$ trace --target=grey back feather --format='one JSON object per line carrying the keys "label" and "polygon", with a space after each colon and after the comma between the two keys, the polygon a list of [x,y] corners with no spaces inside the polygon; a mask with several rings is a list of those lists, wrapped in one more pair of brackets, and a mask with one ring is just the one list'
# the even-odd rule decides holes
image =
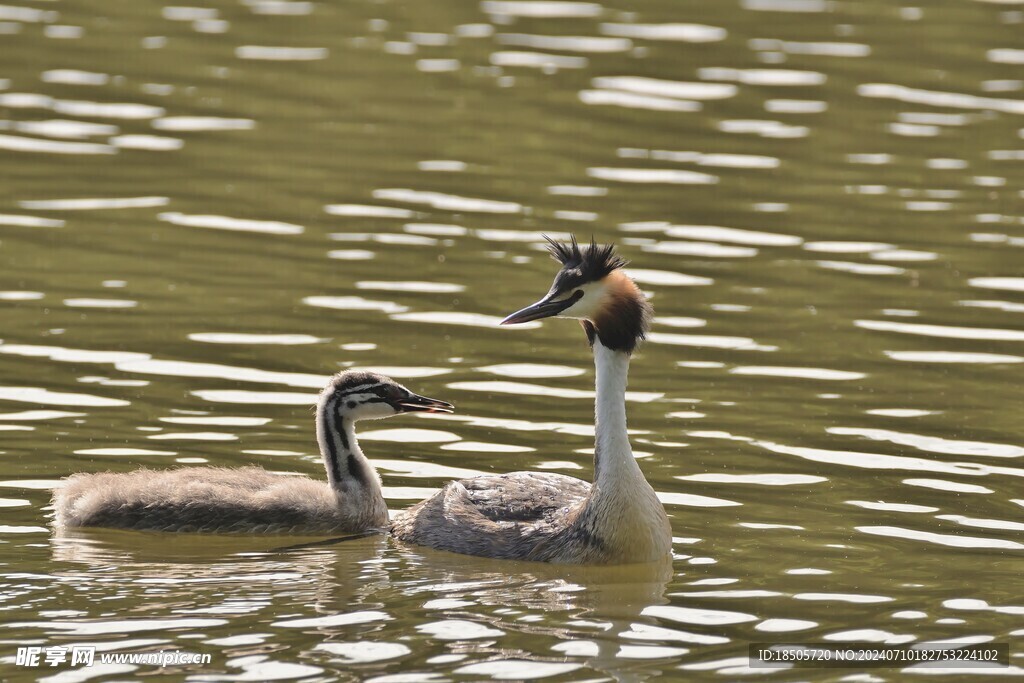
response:
{"label": "grey back feather", "polygon": [[588,557],[600,549],[589,550],[584,546],[593,545],[594,539],[585,539],[569,530],[589,496],[591,486],[584,481],[555,473],[517,472],[504,475],[482,476],[450,483],[445,489],[397,516],[391,526],[392,535],[398,540],[464,554],[496,558],[557,562],[578,562],[581,557]]}

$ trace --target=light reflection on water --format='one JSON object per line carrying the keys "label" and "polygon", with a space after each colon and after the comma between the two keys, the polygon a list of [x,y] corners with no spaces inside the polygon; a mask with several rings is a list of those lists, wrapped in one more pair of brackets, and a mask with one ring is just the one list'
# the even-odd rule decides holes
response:
{"label": "light reflection on water", "polygon": [[[213,668],[187,673],[191,680],[287,680],[355,676],[363,680],[534,679],[719,679],[834,680],[833,671],[749,669],[745,644],[777,637],[843,642],[1012,641],[1019,635],[1023,440],[1019,412],[1023,298],[1021,13],[1010,3],[939,3],[920,8],[801,0],[607,5],[543,0],[374,5],[247,0],[234,7],[102,7],[76,0],[43,7],[0,6],[5,59],[0,74],[0,167],[9,171],[0,210],[0,336],[0,497],[5,641],[96,644],[101,650],[179,648],[213,653]],[[544,295],[552,274],[541,234],[564,237],[616,240],[658,312],[648,342],[631,366],[629,421],[640,464],[665,503],[676,535],[671,568],[568,568],[492,562],[400,546],[380,537],[296,549],[305,539],[184,538],[102,531],[47,537],[48,494],[70,472],[194,463],[229,467],[256,462],[276,472],[322,477],[309,410],[327,375],[346,367],[373,368],[458,406],[458,413],[361,426],[366,451],[381,471],[390,508],[400,511],[455,477],[533,469],[591,476],[593,372],[582,332],[567,320],[501,328],[501,317]],[[148,675],[146,668],[114,665],[93,672],[111,679]],[[902,680],[925,672],[875,669],[878,680]]]}

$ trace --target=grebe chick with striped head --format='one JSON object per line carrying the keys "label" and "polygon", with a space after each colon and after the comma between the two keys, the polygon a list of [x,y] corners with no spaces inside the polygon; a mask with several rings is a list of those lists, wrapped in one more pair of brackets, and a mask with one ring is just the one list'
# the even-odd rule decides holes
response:
{"label": "grebe chick with striped head", "polygon": [[388,515],[378,474],[359,448],[354,431],[354,422],[413,412],[452,412],[452,404],[417,395],[384,375],[362,371],[345,371],[333,377],[319,396],[316,415],[316,434],[327,474],[327,483],[308,478],[274,475],[259,467],[228,468],[194,467],[165,470],[142,469],[127,473],[75,474],[54,495],[55,525],[59,528],[88,526],[178,532],[297,534],[314,535],[387,529]]}
{"label": "grebe chick with striped head", "polygon": [[391,528],[395,538],[419,545],[476,556],[573,564],[614,564],[654,562],[671,556],[671,530],[665,510],[634,459],[626,429],[625,393],[628,365],[633,351],[646,334],[652,310],[644,295],[622,269],[626,262],[609,246],[590,245],[581,249],[574,238],[568,245],[549,240],[551,254],[562,266],[548,294],[542,300],[507,317],[502,324],[513,324],[554,316],[580,318],[591,344],[596,368],[594,483],[558,474],[527,472],[473,478],[450,483],[438,493],[395,518]]}

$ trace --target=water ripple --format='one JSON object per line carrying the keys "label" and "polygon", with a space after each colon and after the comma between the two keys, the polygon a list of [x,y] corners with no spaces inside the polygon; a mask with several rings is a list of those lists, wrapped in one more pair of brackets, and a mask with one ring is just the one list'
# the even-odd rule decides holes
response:
{"label": "water ripple", "polygon": [[1024,101],[969,95],[965,94],[926,90],[907,87],[893,84],[873,83],[857,86],[857,93],[863,97],[892,99],[911,104],[922,104],[937,107],[988,110],[1014,114],[1024,114]]}
{"label": "water ripple", "polygon": [[948,609],[973,611],[978,610],[988,610],[999,613],[1015,615],[1020,615],[1024,614],[1024,606],[995,606],[991,605],[985,600],[974,598],[955,598],[943,601],[942,605]]}
{"label": "water ripple", "polygon": [[[422,312],[398,313],[390,316],[392,320],[437,324],[462,325],[467,326],[489,328],[498,328],[502,319],[498,317],[475,313],[451,311],[425,311]],[[528,322],[515,326],[520,329],[530,329],[540,327],[541,322]]]}
{"label": "water ripple", "polygon": [[648,150],[630,148],[618,150],[619,156],[631,158],[646,158],[683,163],[694,163],[698,165],[726,168],[759,169],[769,169],[778,168],[781,164],[781,160],[776,157],[748,154],[720,153],[703,153],[694,151]]}
{"label": "water ripple", "polygon": [[1024,362],[1024,357],[1011,355],[973,352],[925,351],[887,351],[883,352],[889,357],[895,360],[907,362],[930,363],[955,363],[978,364],[1012,364]]}
{"label": "water ripple", "polygon": [[983,528],[995,530],[1024,531],[1024,522],[1019,522],[1008,520],[974,518],[961,515],[936,515],[937,519],[952,521],[967,527]]}
{"label": "water ripple", "polygon": [[619,38],[584,36],[551,36],[511,33],[502,33],[497,36],[498,42],[504,45],[518,46],[568,52],[578,52],[600,54],[625,52],[631,50],[633,46],[631,39]]}
{"label": "water ripple", "polygon": [[823,260],[814,262],[819,266],[827,269],[863,275],[899,275],[905,273],[905,269],[893,266],[878,264],[865,264],[845,261]]}
{"label": "water ripple", "polygon": [[1024,292],[1024,277],[977,277],[968,280],[968,284],[974,287]]}
{"label": "water ripple", "polygon": [[45,405],[52,405],[86,407],[118,407],[130,405],[129,401],[78,393],[58,392],[36,387],[14,387],[0,386],[0,400],[6,400]]}
{"label": "water ripple", "polygon": [[409,189],[378,189],[373,192],[374,198],[386,200],[428,205],[436,209],[457,212],[471,212],[512,214],[521,212],[523,208],[519,203],[465,197],[437,192],[420,191]]}
{"label": "water ripple", "polygon": [[81,298],[63,299],[64,305],[74,308],[116,309],[135,308],[139,302],[133,300],[115,299]]}
{"label": "water ripple", "polygon": [[627,268],[626,272],[636,283],[663,286],[706,286],[714,283],[711,278],[690,275],[676,272],[651,269]]}
{"label": "water ripple", "polygon": [[692,475],[676,476],[675,479],[700,482],[732,484],[750,484],[768,486],[781,486],[813,484],[828,481],[825,477],[797,474],[768,473],[760,474],[742,474],[706,473]]}
{"label": "water ripple", "polygon": [[598,16],[603,12],[603,7],[599,4],[595,3],[558,0],[485,0],[479,5],[485,14],[518,17],[545,18],[586,18]]}
{"label": "water ripple", "polygon": [[496,66],[507,67],[524,67],[541,69],[550,74],[559,69],[583,69],[589,65],[589,60],[584,57],[575,57],[528,51],[499,51],[491,54],[489,58],[490,63]]}
{"label": "water ripple", "polygon": [[0,7],[0,20],[14,21],[32,23],[51,23],[57,21],[60,15],[56,11],[17,6],[10,6],[4,5]]}
{"label": "water ripple", "polygon": [[303,303],[310,306],[348,311],[378,311],[388,314],[399,314],[409,310],[408,307],[387,301],[371,300],[356,296],[344,296],[340,297],[330,296],[309,296],[302,299]]}
{"label": "water ripple", "polygon": [[107,154],[114,154],[118,151],[115,146],[97,143],[55,141],[0,134],[0,149],[11,151],[78,155]]}
{"label": "water ripple", "polygon": [[288,47],[272,46],[245,45],[235,48],[235,56],[240,59],[253,60],[286,61],[313,61],[326,59],[329,55],[329,48],[313,47]]}
{"label": "water ripple", "polygon": [[628,92],[597,89],[599,90],[581,90],[578,95],[580,101],[585,104],[599,106],[607,105],[638,109],[645,109],[655,111],[693,112],[701,110],[702,106],[699,102],[649,95],[645,95]]}
{"label": "water ripple", "polygon": [[973,340],[1004,341],[1024,341],[1024,331],[986,328],[973,328],[926,324],[905,323],[893,321],[861,320],[855,320],[854,325],[861,328],[871,330],[932,337]]}
{"label": "water ripple", "polygon": [[719,180],[718,176],[695,171],[672,169],[621,168],[603,167],[592,167],[587,169],[588,177],[619,182],[630,183],[676,184],[699,185],[716,184]]}
{"label": "water ripple", "polygon": [[361,281],[356,283],[356,289],[387,291],[431,293],[456,293],[465,291],[465,286],[457,284],[441,282],[399,281]]}
{"label": "water ripple", "polygon": [[688,335],[672,333],[650,332],[647,338],[651,343],[726,349],[762,351],[775,351],[777,347],[758,344],[755,340],[749,338],[725,336],[699,335]]}
{"label": "water ripple", "polygon": [[117,458],[137,458],[140,456],[174,456],[179,455],[173,451],[154,451],[151,449],[107,449],[81,449],[75,452],[75,456],[111,456]]}
{"label": "water ripple", "polygon": [[763,621],[755,626],[755,630],[770,633],[784,633],[805,630],[817,627],[819,623],[809,620],[781,618],[771,618]]}
{"label": "water ripple", "polygon": [[742,503],[730,500],[708,496],[692,494],[665,492],[658,492],[658,498],[665,505],[678,505],[690,507],[715,508],[741,506]]}
{"label": "water ripple", "polygon": [[140,134],[138,135],[121,135],[112,137],[107,141],[111,144],[120,149],[131,149],[155,151],[172,151],[181,149],[184,145],[184,141],[174,138]]}
{"label": "water ripple", "polygon": [[987,548],[991,549],[1024,550],[1024,544],[1007,540],[944,534],[937,533],[892,526],[857,526],[856,530],[866,534],[899,538],[924,542],[951,547],[979,549]]}
{"label": "water ripple", "polygon": [[715,645],[730,642],[727,637],[694,633],[641,623],[631,623],[630,630],[617,634],[621,637],[633,640],[650,640],[664,642],[681,642],[705,645]]}
{"label": "water ripple", "polygon": [[735,120],[723,120],[718,123],[718,127],[721,131],[729,133],[758,135],[767,138],[785,139],[806,137],[810,132],[810,128],[805,126],[791,125],[772,120],[748,119],[739,119]]}
{"label": "water ripple", "polygon": [[823,640],[829,641],[852,642],[862,642],[896,644],[908,643],[917,640],[916,636],[908,634],[897,634],[879,629],[854,629],[844,631],[831,633],[823,636]]}
{"label": "water ripple", "polygon": [[[465,381],[449,383],[447,387],[456,390],[525,395],[530,396],[546,396],[555,398],[578,399],[593,399],[595,395],[594,391],[554,387],[520,382],[500,381]],[[654,392],[644,392],[626,391],[626,400],[637,402],[650,402],[663,397],[664,393]]]}
{"label": "water ripple", "polygon": [[645,244],[640,246],[643,251],[657,253],[682,256],[695,256],[715,258],[752,258],[760,252],[756,248],[725,245],[707,242],[689,241],[662,241],[654,244]]}
{"label": "water ripple", "polygon": [[811,379],[830,381],[848,381],[866,378],[865,373],[817,368],[795,367],[749,366],[739,366],[730,370],[730,374]]}
{"label": "water ripple", "polygon": [[61,228],[65,226],[65,221],[60,219],[52,219],[40,217],[23,215],[0,214],[0,225],[19,227],[44,228]]}
{"label": "water ripple", "polygon": [[246,404],[255,405],[289,405],[312,406],[316,404],[317,394],[309,394],[289,392],[270,392],[239,390],[197,390],[188,392],[199,399],[216,403]]}
{"label": "water ripple", "polygon": [[406,646],[399,643],[378,642],[370,641],[358,641],[354,642],[337,642],[321,643],[315,646],[314,650],[328,653],[340,658],[338,661],[344,664],[360,664],[384,661],[401,657],[410,654],[411,650]]}
{"label": "water ripple", "polygon": [[747,43],[751,49],[761,51],[775,51],[798,55],[830,56],[837,57],[866,57],[871,55],[871,46],[861,43],[839,42],[809,42],[789,41],[774,39],[752,39]]}
{"label": "water ripple", "polygon": [[488,626],[467,620],[448,619],[417,625],[416,630],[424,634],[443,641],[458,641],[500,637],[505,635],[505,632]]}
{"label": "water ripple", "polygon": [[836,241],[816,241],[814,242],[808,242],[803,245],[804,250],[819,252],[851,254],[869,253],[894,248],[893,244],[874,242]]}
{"label": "water ripple", "polygon": [[598,77],[591,80],[592,86],[597,89],[626,91],[638,94],[686,100],[713,100],[729,98],[737,94],[737,86],[725,84],[698,82],[685,82],[633,76],[617,76],[615,77]]}
{"label": "water ripple", "polygon": [[355,217],[396,218],[411,218],[415,216],[415,212],[405,209],[390,207],[368,205],[346,204],[332,204],[324,206],[324,211],[329,214],[338,216]]}
{"label": "water ripple", "polygon": [[944,480],[920,478],[903,479],[903,484],[936,490],[953,492],[958,493],[968,493],[989,494],[994,493],[992,489],[980,485]]}
{"label": "water ripple", "polygon": [[164,108],[156,106],[133,103],[104,103],[87,101],[67,100],[55,100],[51,102],[51,109],[56,113],[81,117],[109,118],[131,120],[140,120],[157,118],[165,114]]}
{"label": "water ripple", "polygon": [[858,594],[836,593],[815,593],[800,593],[793,596],[795,600],[815,601],[836,602],[862,604],[880,603],[893,601],[893,597],[874,595]]}
{"label": "water ripple", "polygon": [[881,501],[866,501],[850,500],[846,503],[852,505],[866,509],[889,512],[918,513],[927,513],[939,511],[935,507],[911,504],[889,503]]}
{"label": "water ripple", "polygon": [[497,375],[522,379],[532,379],[566,377],[578,376],[586,373],[583,369],[566,366],[530,363],[509,363],[478,367],[477,370]]}
{"label": "water ripple", "polygon": [[816,448],[787,446],[765,441],[757,441],[756,444],[772,452],[796,456],[811,461],[866,469],[903,470],[973,476],[982,476],[996,472],[1013,476],[1024,477],[1024,471],[1012,468],[987,466],[973,463],[947,463],[931,459],[860,452],[838,451]]}
{"label": "water ripple", "polygon": [[772,12],[807,13],[819,13],[828,12],[833,4],[828,0],[741,0],[741,7],[746,10]]}
{"label": "water ripple", "polygon": [[253,14],[262,15],[287,16],[299,16],[308,15],[312,13],[314,9],[314,3],[301,0],[243,0],[243,4],[250,8]]}
{"label": "water ripple", "polygon": [[42,622],[18,622],[2,624],[7,628],[34,628],[57,631],[69,636],[91,636],[111,634],[130,634],[142,631],[165,631],[169,629],[208,628],[228,624],[225,619],[170,618],[168,619],[132,619],[101,621],[69,621],[53,620]]}
{"label": "water ripple", "polygon": [[706,67],[698,70],[699,77],[705,80],[713,80],[734,81],[749,85],[790,86],[811,86],[824,84],[828,77],[821,72],[782,69],[742,69],[718,67]]}
{"label": "water ripple", "polygon": [[152,127],[159,130],[184,132],[205,131],[250,130],[256,127],[256,122],[250,119],[236,118],[228,118],[212,116],[167,116],[155,119],[151,123]]}
{"label": "water ripple", "polygon": [[657,605],[644,608],[641,614],[680,623],[704,625],[709,626],[718,626],[755,621],[759,618],[751,614],[739,612],[693,608],[665,605]]}
{"label": "water ripple", "polygon": [[723,28],[698,24],[676,23],[654,24],[638,24],[602,23],[599,28],[603,34],[620,37],[659,41],[675,41],[697,43],[717,42],[725,39],[729,33]]}
{"label": "water ripple", "polygon": [[169,203],[169,198],[161,196],[142,196],[140,197],[93,198],[80,198],[19,201],[19,207],[27,209],[62,211],[95,210],[129,209],[138,208],[150,208],[164,206]]}
{"label": "water ripple", "polygon": [[80,413],[52,410],[29,410],[12,413],[0,413],[0,421],[22,421],[49,420],[73,417],[81,417],[86,414]]}
{"label": "water ripple", "polygon": [[324,628],[349,625],[355,625],[385,621],[389,621],[393,618],[385,612],[376,610],[366,610],[332,615],[328,616],[297,619],[289,619],[273,622],[270,626],[289,628]]}
{"label": "water ripple", "polygon": [[393,428],[368,431],[364,430],[359,433],[359,439],[369,441],[381,441],[401,443],[414,443],[418,444],[429,443],[445,443],[462,440],[459,435],[441,430],[412,428]]}
{"label": "water ripple", "polygon": [[79,140],[97,136],[116,136],[120,131],[119,127],[115,125],[60,119],[51,119],[38,121],[0,121],[0,129],[12,129],[32,135]]}
{"label": "water ripple", "polygon": [[187,336],[191,340],[207,343],[222,344],[257,345],[301,345],[321,343],[325,339],[303,334],[262,334],[240,333],[210,333],[191,333]]}
{"label": "water ripple", "polygon": [[189,215],[178,212],[162,212],[156,217],[162,221],[182,226],[206,228],[212,229],[282,235],[296,235],[304,232],[303,226],[283,222],[235,218],[216,215]]}

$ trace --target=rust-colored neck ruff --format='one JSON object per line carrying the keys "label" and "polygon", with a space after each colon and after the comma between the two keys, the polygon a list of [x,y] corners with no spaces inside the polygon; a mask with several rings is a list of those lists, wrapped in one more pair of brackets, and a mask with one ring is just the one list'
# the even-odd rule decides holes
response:
{"label": "rust-colored neck ruff", "polygon": [[611,273],[602,280],[605,290],[603,304],[590,321],[584,321],[584,327],[592,344],[596,336],[605,347],[611,350],[632,353],[636,347],[645,337],[649,327],[652,309],[643,294],[634,282],[619,269]]}

